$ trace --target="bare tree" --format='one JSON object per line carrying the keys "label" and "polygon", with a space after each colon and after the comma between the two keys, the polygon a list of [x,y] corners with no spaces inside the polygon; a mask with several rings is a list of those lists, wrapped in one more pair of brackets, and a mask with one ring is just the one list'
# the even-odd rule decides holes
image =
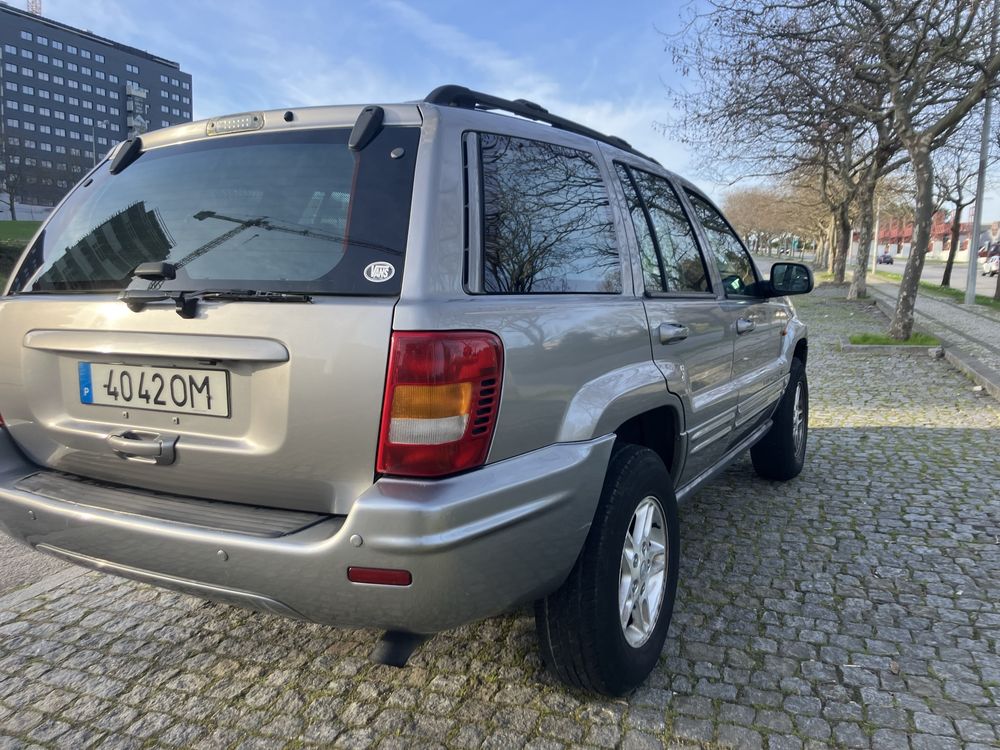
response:
{"label": "bare tree", "polygon": [[11,215],[11,220],[17,220],[16,203],[21,197],[26,184],[26,171],[28,171],[21,148],[13,142],[6,142],[1,152],[2,156],[0,163],[0,191]]}
{"label": "bare tree", "polygon": [[[948,256],[941,284],[944,288],[950,286],[954,262],[958,249],[963,213],[966,208],[976,202],[975,187],[978,165],[978,156],[968,145],[975,142],[974,135],[962,133],[964,137],[956,138],[935,155],[935,191],[938,206],[951,205],[951,213]],[[976,238],[969,236],[970,262],[975,263]]]}
{"label": "bare tree", "polygon": [[826,184],[833,186],[838,242],[833,254],[834,278],[840,282],[849,238],[850,204],[856,200],[860,208],[862,236],[853,294],[863,293],[871,226],[872,198],[878,179],[898,166],[897,153],[902,146],[913,169],[916,199],[914,243],[901,283],[890,335],[906,339],[912,330],[914,304],[929,238],[933,209],[933,151],[944,143],[995,83],[1000,66],[1000,53],[995,42],[995,0],[714,0],[707,6],[691,6],[689,25],[669,40],[675,63],[696,82],[691,91],[676,92],[681,115],[676,124],[689,143],[717,160],[730,160],[737,169],[778,173],[810,164],[821,170]]}
{"label": "bare tree", "polygon": [[918,285],[929,243],[934,206],[934,168],[931,153],[946,141],[970,112],[992,90],[1000,70],[1000,56],[994,30],[997,3],[977,0],[855,0],[863,3],[876,33],[871,35],[872,51],[877,61],[871,76],[885,80],[890,90],[895,130],[906,149],[914,174],[916,191],[913,247],[905,267],[889,335],[905,340],[912,333],[914,308]]}
{"label": "bare tree", "polygon": [[834,220],[836,241],[832,251],[831,266],[835,282],[843,282],[852,234],[852,206],[861,205],[862,253],[851,294],[863,294],[872,225],[872,197],[878,180],[899,165],[900,142],[893,128],[886,81],[859,75],[871,65],[864,42],[844,33],[844,28],[862,28],[850,2],[717,0],[704,9],[691,5],[688,24],[667,44],[676,63],[694,82],[690,89],[673,91],[681,115],[671,125],[718,173],[727,167],[734,172],[783,176],[805,171],[814,175]]}

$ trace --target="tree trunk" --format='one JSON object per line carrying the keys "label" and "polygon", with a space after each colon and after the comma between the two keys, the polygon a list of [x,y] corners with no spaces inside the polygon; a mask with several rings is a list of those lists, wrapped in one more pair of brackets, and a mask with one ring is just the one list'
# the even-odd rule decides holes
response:
{"label": "tree trunk", "polygon": [[1000,273],[997,277],[997,282],[993,297],[994,301],[1000,301]]}
{"label": "tree trunk", "polygon": [[910,149],[910,158],[914,171],[916,186],[916,199],[912,245],[899,288],[899,294],[893,318],[889,328],[889,336],[898,340],[908,339],[912,332],[914,320],[914,310],[921,276],[928,247],[934,209],[933,196],[933,166],[928,147],[923,143]]}
{"label": "tree trunk", "polygon": [[822,255],[816,262],[816,267],[824,269],[829,272],[833,254],[833,248],[836,241],[836,223],[835,219],[832,215],[828,221],[825,231],[824,243]]}
{"label": "tree trunk", "polygon": [[861,209],[859,242],[856,263],[847,297],[850,300],[866,298],[866,284],[874,227],[874,200],[875,184],[873,180],[870,185],[866,183],[859,192],[860,205]]}
{"label": "tree trunk", "polygon": [[950,287],[951,278],[953,266],[959,242],[961,218],[963,208],[960,204],[956,204],[955,212],[952,221],[950,235],[950,243],[949,252],[941,284],[942,287]]}
{"label": "tree trunk", "polygon": [[851,240],[851,229],[849,211],[850,206],[846,202],[839,206],[836,214],[837,230],[837,240],[831,264],[831,271],[833,275],[833,284],[843,284],[845,280],[847,258]]}

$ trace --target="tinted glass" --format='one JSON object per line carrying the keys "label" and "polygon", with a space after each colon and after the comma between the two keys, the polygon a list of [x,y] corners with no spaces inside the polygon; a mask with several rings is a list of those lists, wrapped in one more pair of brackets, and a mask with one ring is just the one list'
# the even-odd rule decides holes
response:
{"label": "tinted glass", "polygon": [[639,247],[640,259],[646,291],[668,291],[659,259],[656,244],[651,231],[645,208],[634,186],[627,167],[620,163],[616,163],[616,169],[623,188],[632,222]]}
{"label": "tinted glass", "polygon": [[[53,217],[14,278],[13,291],[109,291],[150,286],[150,282],[132,281],[132,270],[142,262],[167,261],[177,266],[177,279],[152,283],[166,290],[249,289],[319,293],[396,294],[399,290],[419,129],[387,128],[360,153],[347,149],[349,128],[232,136],[149,150],[115,176],[104,165],[91,180],[78,187]],[[394,272],[386,282],[367,280],[364,269],[378,260],[392,264]],[[392,159],[389,152],[398,147],[403,150],[403,157]]]}
{"label": "tinted glass", "polygon": [[[659,257],[651,262],[646,258],[646,251],[642,248],[644,277],[647,291],[681,292],[709,292],[711,288],[709,277],[691,225],[672,186],[666,179],[640,170],[629,168],[651,226]],[[658,262],[657,273],[652,273],[653,265]],[[633,224],[638,221],[633,210]]]}
{"label": "tinted glass", "polygon": [[596,164],[589,154],[557,145],[491,134],[479,134],[484,205],[484,290],[493,293],[569,293],[574,292],[621,293],[621,272],[607,190]]}
{"label": "tinted glass", "polygon": [[720,213],[703,199],[689,192],[688,194],[694,208],[695,214],[705,230],[710,248],[717,264],[727,296],[746,294],[746,288],[757,281],[752,260],[740,241],[730,228]]}

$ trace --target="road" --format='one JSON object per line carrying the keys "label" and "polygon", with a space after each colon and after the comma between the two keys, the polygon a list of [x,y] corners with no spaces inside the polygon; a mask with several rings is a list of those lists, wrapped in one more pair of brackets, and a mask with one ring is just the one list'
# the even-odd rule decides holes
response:
{"label": "road", "polygon": [[[925,263],[921,277],[922,281],[939,284],[943,277],[945,266],[944,262],[935,262],[931,261]],[[956,263],[953,270],[950,287],[965,291],[967,278],[967,264],[960,264]],[[905,268],[906,258],[897,258],[893,265],[879,264],[876,270],[901,276]],[[977,275],[976,289],[981,294],[989,281],[989,291],[993,292],[992,280]]]}

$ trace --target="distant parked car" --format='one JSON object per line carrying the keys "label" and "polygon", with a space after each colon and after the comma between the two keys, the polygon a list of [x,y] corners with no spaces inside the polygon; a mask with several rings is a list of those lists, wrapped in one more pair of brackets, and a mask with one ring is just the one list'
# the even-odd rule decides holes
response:
{"label": "distant parked car", "polygon": [[893,265],[894,261],[892,255],[887,251],[877,256],[876,260],[877,264],[884,264]]}

